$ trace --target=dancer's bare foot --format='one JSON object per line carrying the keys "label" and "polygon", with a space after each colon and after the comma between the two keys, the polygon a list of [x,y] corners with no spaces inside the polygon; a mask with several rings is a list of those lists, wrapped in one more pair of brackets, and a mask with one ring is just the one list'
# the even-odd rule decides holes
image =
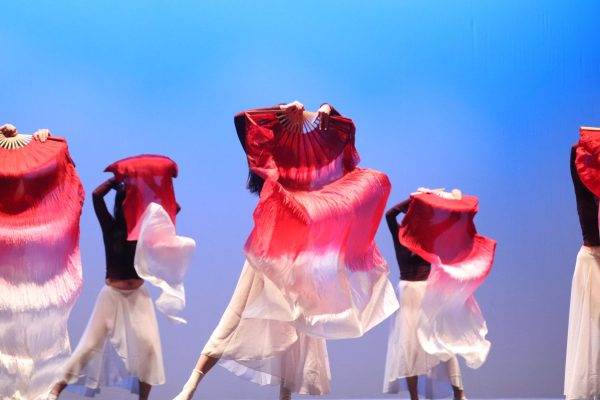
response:
{"label": "dancer's bare foot", "polygon": [[456,386],[452,386],[453,394],[453,400],[467,400],[466,396],[464,394],[464,390]]}
{"label": "dancer's bare foot", "polygon": [[50,392],[43,400],[55,400],[59,398],[60,394],[67,386],[67,384],[63,382],[60,382],[55,384]]}
{"label": "dancer's bare foot", "polygon": [[279,400],[292,400],[291,391],[285,387],[283,382],[282,381],[280,388],[280,393]]}

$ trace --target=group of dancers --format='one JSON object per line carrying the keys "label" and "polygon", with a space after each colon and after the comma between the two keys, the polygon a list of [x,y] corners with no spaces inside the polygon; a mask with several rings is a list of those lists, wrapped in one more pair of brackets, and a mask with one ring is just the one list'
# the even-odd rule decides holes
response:
{"label": "group of dancers", "polygon": [[[412,400],[422,395],[432,398],[452,394],[455,399],[465,399],[458,356],[472,369],[483,365],[490,350],[486,322],[473,294],[491,271],[496,242],[477,233],[474,223],[479,199],[453,190],[419,188],[385,214],[401,272],[396,292],[388,280],[389,267],[373,240],[384,213],[391,186],[384,173],[358,167],[354,123],[326,103],[316,112],[308,112],[300,102],[291,103],[237,113],[234,123],[249,166],[248,189],[260,197],[254,213],[254,226],[244,246],[246,260],[229,304],[205,346],[185,385],[173,400],[190,400],[205,375],[218,363],[238,376],[261,385],[280,385],[280,400],[291,399],[292,393],[317,395],[329,393],[331,376],[325,340],[356,338],[391,316],[383,391],[391,394],[407,388]],[[196,246],[192,239],[176,235],[176,216],[180,209],[172,187],[178,166],[168,157],[153,155],[136,156],[117,161],[104,170],[114,175],[93,191],[94,210],[101,225],[106,257],[106,285],[101,291],[82,338],[71,355],[66,319],[81,290],[81,262],[79,254],[79,219],[85,194],[64,140],[41,130],[32,135],[21,135],[11,124],[0,127],[0,346],[0,399],[55,400],[69,384],[83,388],[84,394],[93,396],[102,386],[121,385],[147,400],[152,386],[166,382],[154,305],[175,323],[184,321],[176,314],[186,305],[182,282]],[[576,184],[580,216],[594,236],[579,253],[577,272],[593,264],[598,238],[597,197],[586,191],[588,206],[595,205],[595,226],[591,220],[592,210],[582,210],[579,193],[588,189]],[[579,337],[571,337],[571,326],[592,323],[572,316],[569,326],[569,350],[577,348],[566,363],[576,369],[577,378],[564,386],[581,389],[587,375],[579,369],[583,363]],[[154,304],[143,283],[148,282],[163,290]],[[112,190],[115,194],[113,213],[109,212],[104,199]],[[588,306],[589,302],[572,300],[571,310]]]}

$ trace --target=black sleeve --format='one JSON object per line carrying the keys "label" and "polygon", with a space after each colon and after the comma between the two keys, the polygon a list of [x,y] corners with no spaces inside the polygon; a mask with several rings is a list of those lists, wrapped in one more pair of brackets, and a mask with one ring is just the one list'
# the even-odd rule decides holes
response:
{"label": "black sleeve", "polygon": [[103,231],[110,227],[114,222],[114,218],[109,212],[107,208],[104,200],[104,196],[113,188],[113,184],[111,180],[107,180],[98,186],[93,192],[93,202],[95,213]]}
{"label": "black sleeve", "polygon": [[394,245],[395,253],[398,264],[401,270],[407,263],[412,254],[410,250],[400,243],[399,238],[399,225],[397,219],[398,215],[402,213],[406,213],[410,204],[411,200],[410,198],[390,208],[386,213],[386,221],[391,234]]}
{"label": "black sleeve", "polygon": [[411,200],[412,199],[408,199],[394,206],[387,211],[385,215],[387,224],[390,231],[393,237],[397,239],[399,227],[397,220],[397,216],[401,213],[406,213],[410,204]]}
{"label": "black sleeve", "polygon": [[596,198],[592,192],[584,185],[579,176],[575,165],[576,149],[574,145],[571,150],[570,159],[570,169],[576,198],[577,208],[584,244],[588,246],[596,246],[600,245],[600,237],[598,223],[598,204]]}

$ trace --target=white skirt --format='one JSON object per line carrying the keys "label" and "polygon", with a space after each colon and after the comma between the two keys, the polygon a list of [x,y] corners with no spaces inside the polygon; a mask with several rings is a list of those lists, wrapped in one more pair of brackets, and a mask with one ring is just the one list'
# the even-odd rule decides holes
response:
{"label": "white skirt", "polygon": [[397,292],[400,308],[392,318],[387,352],[383,392],[388,393],[396,393],[407,389],[405,378],[408,377],[425,375],[425,379],[420,378],[418,388],[420,394],[428,398],[435,398],[444,397],[451,393],[451,385],[462,388],[462,380],[458,361],[455,356],[446,362],[442,362],[439,358],[425,352],[419,341],[417,333],[418,323],[421,312],[421,304],[427,288],[428,281],[407,281],[401,280],[398,285]]}
{"label": "white skirt", "polygon": [[203,350],[202,354],[221,359],[220,365],[243,378],[261,385],[282,385],[292,392],[303,394],[319,395],[329,392],[331,378],[325,339],[308,335],[296,329],[291,322],[243,317],[244,310],[256,299],[259,294],[264,294],[265,278],[257,272],[246,262],[231,300],[220,321]]}
{"label": "white skirt", "polygon": [[91,397],[100,392],[100,386],[119,386],[127,388],[133,393],[138,393],[138,380],[153,385],[164,384],[165,377],[161,347],[155,311],[152,301],[145,287],[132,290],[120,290],[106,285],[99,293],[93,312],[83,335],[71,358],[63,366],[62,381],[78,386],[70,389]]}
{"label": "white skirt", "polygon": [[600,395],[600,249],[588,250],[582,247],[578,254],[572,284],[569,318],[564,393],[567,399],[591,399],[595,396]]}

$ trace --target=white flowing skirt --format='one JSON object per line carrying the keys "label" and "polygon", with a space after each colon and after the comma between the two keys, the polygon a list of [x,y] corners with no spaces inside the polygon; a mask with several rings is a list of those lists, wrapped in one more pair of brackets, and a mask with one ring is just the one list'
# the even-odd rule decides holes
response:
{"label": "white flowing skirt", "polygon": [[82,387],[70,389],[92,397],[99,392],[100,386],[122,386],[137,394],[139,381],[153,385],[164,384],[165,377],[161,347],[155,311],[152,301],[145,287],[132,290],[120,290],[106,285],[99,293],[93,312],[83,335],[72,356],[63,366],[62,381]]}
{"label": "white flowing skirt", "polygon": [[[248,318],[244,317],[244,312],[260,294],[264,299],[266,278],[259,274],[246,262],[231,300],[220,321],[201,354],[221,359],[220,364],[238,376],[261,385],[282,385],[292,392],[303,394],[319,395],[329,392],[331,378],[325,339],[308,335],[298,330],[291,322],[272,319]],[[269,306],[265,302],[261,301],[262,305]]]}
{"label": "white flowing skirt", "polygon": [[455,356],[444,362],[425,351],[419,341],[417,332],[419,319],[421,315],[421,305],[428,285],[428,281],[407,281],[401,280],[398,285],[397,292],[400,308],[392,317],[387,352],[383,392],[388,393],[396,393],[407,389],[405,378],[415,376],[426,376],[419,379],[419,394],[428,398],[435,398],[444,397],[451,393],[451,385],[462,388],[462,380],[458,361]]}
{"label": "white flowing skirt", "polygon": [[589,250],[582,247],[578,254],[572,284],[569,319],[564,393],[567,399],[591,399],[596,396],[600,395],[600,249]]}

